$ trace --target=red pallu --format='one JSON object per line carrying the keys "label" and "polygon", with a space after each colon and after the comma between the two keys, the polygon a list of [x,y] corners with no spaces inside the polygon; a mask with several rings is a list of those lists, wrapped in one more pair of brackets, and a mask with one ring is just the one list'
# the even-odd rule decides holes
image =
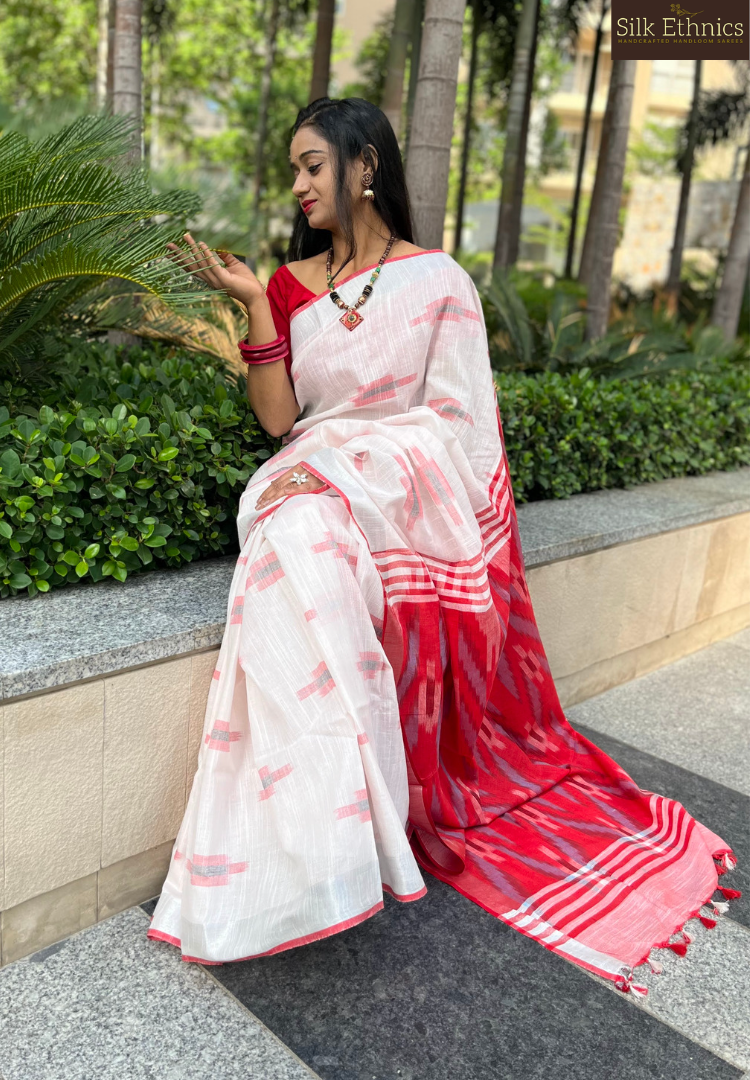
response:
{"label": "red pallu", "polygon": [[[505,464],[493,484],[494,514],[488,513],[481,525],[487,542],[500,525],[503,496],[511,498],[510,559],[504,548],[486,566],[494,608],[478,614],[400,600],[389,607],[383,644],[396,674],[409,772],[411,843],[421,866],[500,919],[550,949],[616,983],[620,990],[646,994],[646,988],[633,983],[633,968],[647,960],[652,947],[661,947],[710,901],[720,874],[735,864],[730,847],[671,798],[642,791],[616,762],[570,726],[564,715],[538,631],[526,582],[515,509]],[[690,936],[684,934],[673,950],[683,955]],[[442,659],[442,678],[433,661],[438,653]],[[476,573],[474,588],[481,588],[482,574]]]}

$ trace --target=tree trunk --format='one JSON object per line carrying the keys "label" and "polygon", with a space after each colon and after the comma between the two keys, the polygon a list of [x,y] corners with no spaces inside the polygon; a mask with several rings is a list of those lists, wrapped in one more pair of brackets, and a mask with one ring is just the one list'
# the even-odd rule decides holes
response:
{"label": "tree trunk", "polygon": [[736,337],[741,310],[744,291],[747,285],[750,262],[750,147],[746,153],[745,162],[725,265],[721,284],[715,298],[710,322],[721,329],[726,339],[731,340]]}
{"label": "tree trunk", "polygon": [[109,32],[109,20],[110,0],[98,0],[97,51],[96,86],[96,102],[98,111],[104,111],[107,107],[107,79]]}
{"label": "tree trunk", "polygon": [[414,0],[396,0],[393,32],[390,40],[385,82],[381,107],[388,119],[398,139],[401,133],[403,102],[404,74],[413,20]]}
{"label": "tree trunk", "polygon": [[608,0],[604,0],[597,29],[592,60],[592,65],[585,106],[574,193],[571,210],[571,219],[567,245],[564,275],[568,279],[572,278],[581,190],[593,102],[595,93],[604,22],[609,9]]}
{"label": "tree trunk", "polygon": [[413,21],[411,35],[409,84],[407,98],[406,134],[404,152],[404,162],[408,157],[408,152],[418,77],[420,57],[425,0],[414,0],[413,7]]}
{"label": "tree trunk", "polygon": [[612,101],[610,128],[603,178],[603,187],[593,243],[592,274],[588,294],[588,312],[585,339],[591,340],[604,336],[608,323],[612,267],[618,234],[619,212],[621,203],[637,60],[613,60],[611,93]]}
{"label": "tree trunk", "polygon": [[158,170],[161,166],[160,117],[161,91],[161,47],[159,41],[153,41],[152,46],[152,56],[150,76],[150,132],[148,152],[149,167],[153,171]]}
{"label": "tree trunk", "polygon": [[456,213],[456,221],[454,239],[454,256],[460,250],[462,241],[462,233],[470,147],[474,88],[476,76],[478,41],[480,27],[479,4],[478,0],[474,0],[472,7],[472,27],[470,61],[468,77],[466,107],[465,111],[461,161]]}
{"label": "tree trunk", "polygon": [[117,0],[108,0],[107,56],[106,71],[106,107],[107,111],[112,112],[113,107],[114,85],[114,60],[115,44],[116,12]]}
{"label": "tree trunk", "polygon": [[139,133],[130,155],[131,161],[135,164],[141,160],[142,100],[142,0],[116,0],[116,13],[113,74],[113,113],[131,115],[137,119]]}
{"label": "tree trunk", "polygon": [[519,176],[519,158],[525,145],[524,130],[524,120],[527,110],[529,80],[532,76],[531,61],[536,29],[539,0],[524,0],[516,41],[512,79],[507,111],[506,138],[503,161],[502,186],[493,263],[493,270],[505,269],[512,264],[511,254],[515,232],[513,222],[514,207],[517,203],[515,191]]}
{"label": "tree trunk", "polygon": [[698,58],[695,62],[692,102],[688,121],[687,142],[682,162],[682,176],[679,201],[669,271],[666,288],[667,296],[667,311],[676,316],[679,299],[681,273],[691,182],[698,128],[699,105],[702,61]]}
{"label": "tree trunk", "polygon": [[309,102],[328,96],[330,76],[331,49],[335,10],[335,0],[319,0],[318,8],[316,36],[313,61],[313,66]]}
{"label": "tree trunk", "polygon": [[465,0],[427,0],[406,176],[411,201],[417,244],[427,248],[442,248],[459,62],[460,58]]}
{"label": "tree trunk", "polygon": [[513,265],[518,261],[522,228],[522,216],[525,182],[527,149],[531,112],[535,64],[537,49],[541,4],[538,2],[532,47],[529,62],[520,140],[516,163],[516,171],[513,189],[513,198],[508,245],[509,264]]}
{"label": "tree trunk", "polygon": [[280,15],[280,0],[271,0],[271,7],[266,32],[266,53],[260,88],[254,180],[253,185],[253,204],[256,214],[259,210],[265,175],[266,145],[273,69],[275,61]]}
{"label": "tree trunk", "polygon": [[589,208],[579,268],[578,277],[579,282],[586,284],[590,282],[594,248],[594,240],[597,230],[597,222],[600,210],[604,184],[605,163],[606,163],[611,123],[613,92],[612,80],[610,79],[605,114],[603,118],[601,136],[594,183]]}

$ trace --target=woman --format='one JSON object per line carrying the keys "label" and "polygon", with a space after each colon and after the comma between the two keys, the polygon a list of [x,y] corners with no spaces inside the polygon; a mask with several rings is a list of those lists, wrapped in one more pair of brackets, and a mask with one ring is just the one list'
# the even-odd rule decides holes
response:
{"label": "woman", "polygon": [[414,246],[403,170],[395,136],[383,113],[365,101],[320,99],[299,112],[289,148],[298,205],[288,264],[275,272],[265,292],[251,271],[225,252],[219,258],[187,234],[191,272],[242,301],[249,313],[247,340],[239,345],[248,366],[247,397],[262,426],[286,445],[255,473],[241,499],[238,522],[241,551],[233,578],[225,633],[209,696],[199,763],[169,871],[148,935],[180,945],[185,960],[218,963],[264,955],[333,934],[374,915],[383,905],[383,889],[408,902],[425,894],[421,867],[552,950],[632,990],[632,970],[711,899],[720,873],[733,862],[728,846],[673,801],[641,790],[614,762],[567,724],[553,683],[528,594],[480,300],[470,277],[445,252]]}

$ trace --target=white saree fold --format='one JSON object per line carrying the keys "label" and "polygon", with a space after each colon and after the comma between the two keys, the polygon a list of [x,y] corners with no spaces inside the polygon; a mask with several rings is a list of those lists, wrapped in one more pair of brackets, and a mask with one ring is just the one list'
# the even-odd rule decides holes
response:
{"label": "white saree fold", "polygon": [[[226,628],[208,699],[199,763],[149,936],[179,945],[184,960],[219,963],[272,953],[341,931],[379,911],[385,890],[406,901],[425,893],[420,865],[542,945],[630,989],[633,968],[709,899],[718,879],[714,859],[734,865],[729,847],[672,800],[640,790],[615,762],[570,727],[561,709],[529,600],[480,298],[470,276],[446,253],[433,250],[388,260],[356,330],[348,331],[326,293],[298,309],[291,318],[292,376],[301,413],[282,449],[255,473],[241,499],[237,525],[241,550],[230,590]],[[295,493],[257,512],[256,498],[276,476],[300,463],[329,485],[315,494]],[[355,301],[368,268],[340,285],[344,300]]]}

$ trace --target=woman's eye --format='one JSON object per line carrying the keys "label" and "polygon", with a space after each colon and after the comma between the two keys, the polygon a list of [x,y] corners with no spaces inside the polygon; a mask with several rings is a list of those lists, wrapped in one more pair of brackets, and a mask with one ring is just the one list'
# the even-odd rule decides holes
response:
{"label": "woman's eye", "polygon": [[319,169],[320,168],[320,164],[316,164],[309,167],[309,172],[314,175]]}

